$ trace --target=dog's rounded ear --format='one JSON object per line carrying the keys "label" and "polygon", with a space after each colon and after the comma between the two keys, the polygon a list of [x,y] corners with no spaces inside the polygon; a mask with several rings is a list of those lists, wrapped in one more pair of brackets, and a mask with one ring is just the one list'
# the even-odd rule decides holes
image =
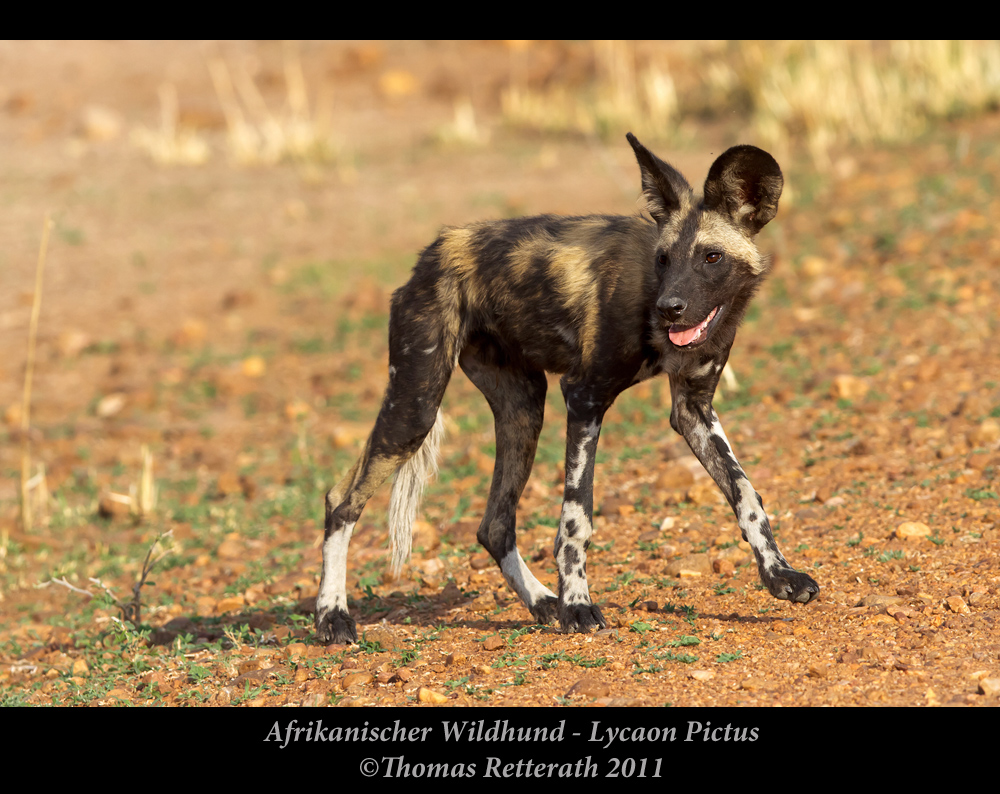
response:
{"label": "dog's rounded ear", "polygon": [[633,149],[640,167],[643,195],[647,210],[660,227],[671,215],[681,208],[681,196],[691,192],[690,186],[680,173],[645,148],[630,131],[626,137]]}
{"label": "dog's rounded ear", "polygon": [[727,150],[712,165],[704,186],[704,205],[706,209],[724,211],[750,234],[754,235],[776,215],[783,186],[783,177],[779,166],[770,154],[754,146],[740,145]]}

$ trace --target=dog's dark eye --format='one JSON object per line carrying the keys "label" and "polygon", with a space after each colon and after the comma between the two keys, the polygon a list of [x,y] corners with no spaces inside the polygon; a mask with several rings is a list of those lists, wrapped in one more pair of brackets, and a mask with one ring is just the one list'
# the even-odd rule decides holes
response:
{"label": "dog's dark eye", "polygon": [[668,263],[668,258],[666,254],[661,254],[658,255],[656,260],[659,267],[665,267]]}
{"label": "dog's dark eye", "polygon": [[723,257],[722,253],[716,252],[710,252],[705,256],[705,261],[710,264],[715,264],[719,262]]}

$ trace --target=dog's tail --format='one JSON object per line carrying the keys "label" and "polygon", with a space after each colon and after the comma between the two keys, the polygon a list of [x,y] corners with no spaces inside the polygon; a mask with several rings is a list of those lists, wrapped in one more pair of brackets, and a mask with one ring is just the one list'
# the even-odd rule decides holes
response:
{"label": "dog's tail", "polygon": [[439,447],[444,434],[443,413],[438,409],[435,423],[417,452],[397,471],[391,492],[388,516],[390,541],[392,548],[391,571],[394,577],[398,575],[411,553],[412,529],[426,480],[437,473]]}

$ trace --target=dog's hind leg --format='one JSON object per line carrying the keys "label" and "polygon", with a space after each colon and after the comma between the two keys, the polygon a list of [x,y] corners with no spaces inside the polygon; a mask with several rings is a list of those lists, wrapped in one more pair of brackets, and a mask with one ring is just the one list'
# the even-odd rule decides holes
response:
{"label": "dog's hind leg", "polygon": [[403,487],[393,489],[390,519],[407,524],[394,529],[394,543],[399,543],[400,532],[409,531],[422,487],[423,479],[434,460],[441,434],[439,408],[454,365],[454,341],[443,340],[442,329],[430,321],[407,317],[406,306],[399,306],[398,293],[394,300],[389,339],[390,380],[378,417],[360,458],[351,470],[326,496],[322,578],[316,604],[315,626],[319,640],[324,643],[349,643],[357,640],[356,624],[348,611],[346,588],[346,566],[348,545],[355,525],[369,499],[386,479],[402,467]]}
{"label": "dog's hind leg", "polygon": [[521,557],[516,544],[516,509],[531,470],[542,425],[547,384],[544,372],[524,370],[508,361],[502,350],[490,340],[482,338],[469,343],[460,358],[460,365],[470,379],[483,393],[495,416],[496,461],[487,504],[477,537],[497,562],[508,584],[525,604],[538,623],[549,623],[556,617],[557,596],[538,581]]}

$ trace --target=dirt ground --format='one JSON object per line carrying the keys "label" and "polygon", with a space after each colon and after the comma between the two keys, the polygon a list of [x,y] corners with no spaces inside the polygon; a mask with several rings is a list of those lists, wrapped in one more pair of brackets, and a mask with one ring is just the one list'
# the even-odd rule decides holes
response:
{"label": "dirt ground", "polygon": [[[351,43],[298,45],[312,116],[328,118],[333,142],[290,163],[237,165],[226,148],[227,119],[208,67],[220,57],[233,75],[251,74],[272,115],[287,103],[287,50],[279,43],[12,43],[0,44],[0,411],[0,663],[0,697],[5,704],[362,705],[997,706],[1000,702],[1000,352],[997,310],[1000,282],[1000,115],[950,122],[906,146],[841,150],[827,174],[790,152],[777,152],[788,185],[777,218],[758,238],[775,266],[733,348],[733,375],[715,403],[730,440],[767,508],[782,552],[823,587],[819,600],[804,607],[774,600],[763,589],[730,510],[669,424],[669,386],[651,381],[623,394],[604,424],[595,482],[596,531],[587,564],[591,590],[610,628],[584,637],[533,624],[475,538],[492,470],[493,419],[477,390],[458,374],[449,388],[441,475],[428,489],[410,563],[398,581],[387,581],[386,488],[369,504],[351,546],[348,587],[362,642],[324,648],[313,639],[312,614],[321,563],[322,496],[358,455],[385,387],[387,298],[441,226],[521,213],[635,213],[639,173],[624,136],[630,130],[699,186],[716,154],[745,138],[737,119],[720,118],[662,133],[637,120],[607,139],[516,130],[501,123],[501,96],[516,72],[527,87],[582,80],[593,67],[583,50],[543,45],[525,51],[494,43]],[[519,546],[544,584],[556,587],[551,549],[559,516],[565,412],[553,378],[535,470],[520,504]],[[44,213],[54,218],[44,277],[29,433],[37,519],[27,533],[18,520],[24,363]],[[158,164],[141,132],[158,129],[175,96],[177,125],[207,144],[202,163]],[[123,611],[152,544],[165,532],[152,555],[159,560],[140,591],[141,613]],[[158,492],[138,515],[145,447]],[[682,83],[687,53],[679,48],[673,62]]]}

